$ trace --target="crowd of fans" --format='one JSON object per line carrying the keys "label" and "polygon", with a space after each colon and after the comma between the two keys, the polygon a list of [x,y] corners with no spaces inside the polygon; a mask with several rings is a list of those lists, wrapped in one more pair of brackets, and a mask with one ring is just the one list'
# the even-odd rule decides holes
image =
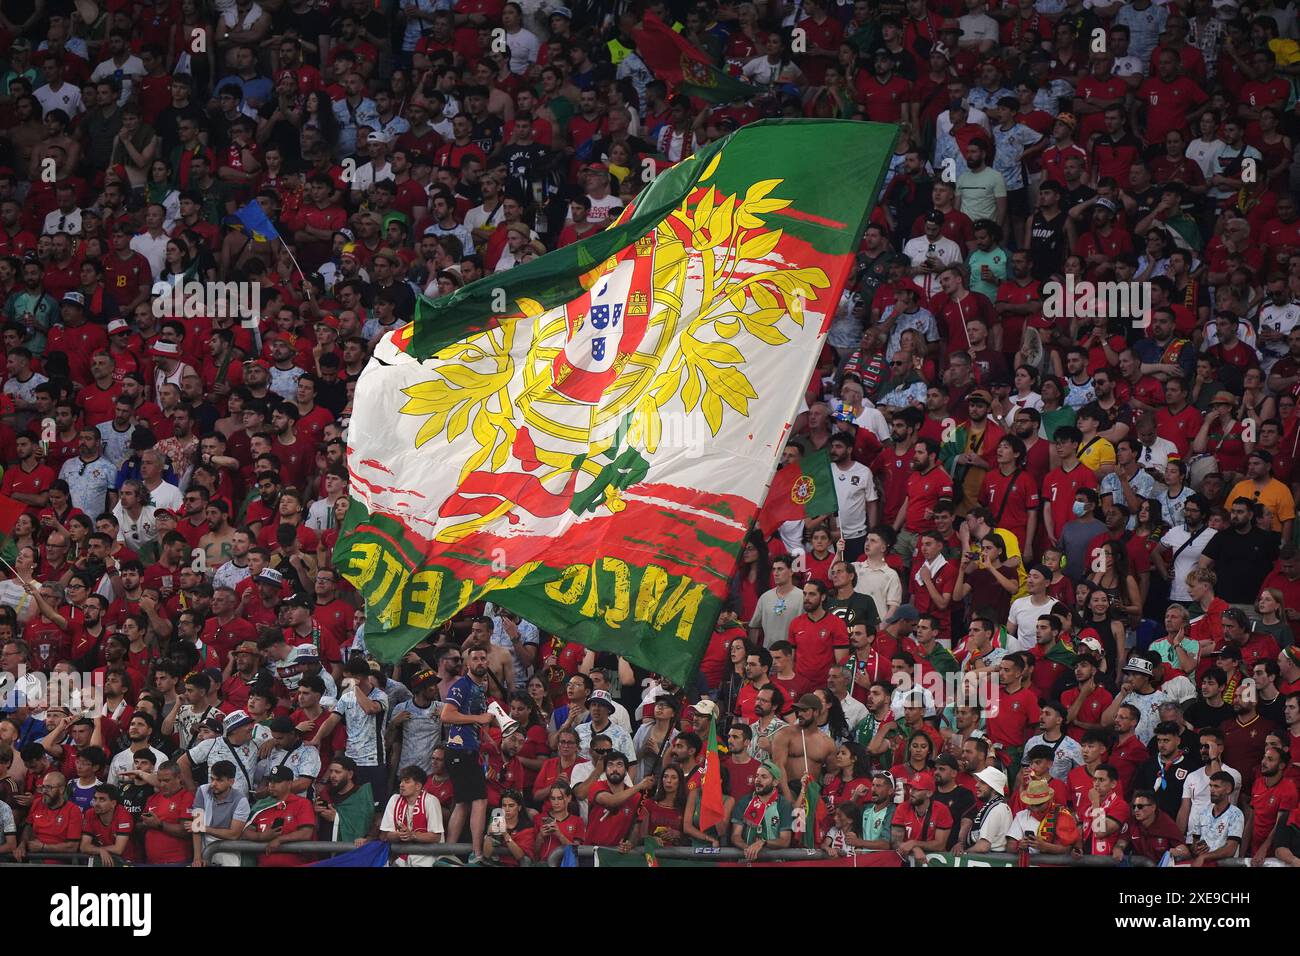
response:
{"label": "crowd of fans", "polygon": [[[263,841],[262,866],[303,864],[291,842],[390,840],[398,864],[432,863],[403,844],[464,840],[475,862],[538,863],[568,845],[773,848],[812,846],[832,854],[1018,851],[1209,865],[1235,856],[1295,866],[1300,849],[1300,562],[1295,517],[1300,361],[1300,220],[1293,171],[1300,50],[1296,8],[1260,0],[1079,0],[582,4],[359,0],[13,0],[0,15],[0,293],[6,361],[0,410],[0,491],[24,508],[0,540],[0,674],[0,854],[86,853],[102,861],[199,866],[215,840]],[[901,135],[784,459],[790,465],[827,450],[839,508],[750,535],[695,686],[683,687],[487,604],[470,607],[391,667],[369,658],[357,597],[329,561],[349,495],[344,443],[354,385],[379,337],[411,320],[418,304],[602,230],[659,170],[756,119],[826,116],[898,124]],[[719,107],[677,94],[636,53],[638,24],[651,12],[755,94]],[[219,280],[259,288],[249,316],[180,315],[159,306],[155,286]],[[701,777],[712,730],[723,753],[724,821],[701,827]],[[248,201],[258,202],[279,238],[230,222]]]}

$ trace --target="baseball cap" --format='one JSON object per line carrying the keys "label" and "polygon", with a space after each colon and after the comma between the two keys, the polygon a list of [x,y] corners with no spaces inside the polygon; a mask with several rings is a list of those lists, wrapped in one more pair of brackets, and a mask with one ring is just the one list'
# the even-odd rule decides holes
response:
{"label": "baseball cap", "polygon": [[109,322],[107,328],[107,334],[112,335],[130,331],[130,326],[125,320],[118,318]]}
{"label": "baseball cap", "polygon": [[75,291],[68,291],[63,294],[61,301],[66,304],[71,304],[83,307],[85,306],[85,296],[81,292]]}
{"label": "baseball cap", "polygon": [[1145,658],[1137,656],[1131,656],[1122,670],[1127,673],[1136,673],[1151,677],[1153,674],[1153,667],[1151,662]]}
{"label": "baseball cap", "polygon": [[707,699],[702,699],[696,703],[691,707],[695,712],[701,715],[713,717],[718,717],[718,707],[714,701]]}
{"label": "baseball cap", "polygon": [[367,136],[367,143],[379,143],[388,144],[392,141],[390,136],[382,131],[372,130]]}
{"label": "baseball cap", "polygon": [[1070,129],[1073,130],[1077,127],[1077,121],[1075,116],[1071,113],[1063,112],[1058,115],[1056,121],[1065,125]]}
{"label": "baseball cap", "polygon": [[415,673],[412,677],[409,684],[410,688],[417,691],[429,686],[435,685],[438,681],[436,673],[429,669],[423,669]]}
{"label": "baseball cap", "polygon": [[614,709],[614,703],[612,698],[608,692],[602,689],[596,689],[590,696],[588,702],[588,706],[598,703],[606,707],[612,712]]}
{"label": "baseball cap", "polygon": [[566,6],[556,6],[551,9],[548,19],[558,16],[562,17],[567,20],[572,20],[572,11]]}
{"label": "baseball cap", "polygon": [[951,753],[941,753],[935,760],[935,765],[949,768],[955,770],[959,770],[960,766],[956,758]]}
{"label": "baseball cap", "polygon": [[907,781],[912,790],[933,791],[936,789],[936,782],[933,772],[928,770],[919,772],[913,776]]}
{"label": "baseball cap", "polygon": [[265,583],[277,585],[283,585],[283,577],[280,572],[272,568],[264,568],[254,579],[259,583]]}
{"label": "baseball cap", "polygon": [[820,711],[822,705],[821,700],[816,694],[808,693],[801,696],[794,706],[794,710],[809,710]]}
{"label": "baseball cap", "polygon": [[287,767],[282,765],[274,768],[267,777],[268,781],[273,783],[282,782],[292,782],[294,778],[294,773]]}
{"label": "baseball cap", "polygon": [[1107,198],[1099,198],[1095,204],[1099,207],[1104,208],[1113,213],[1117,211],[1117,206],[1113,201]]}
{"label": "baseball cap", "polygon": [[942,225],[945,218],[943,213],[937,210],[932,210],[924,216],[924,222],[931,223]]}
{"label": "baseball cap", "polygon": [[223,721],[222,730],[227,735],[243,727],[254,723],[253,718],[245,711],[241,709],[227,714]]}
{"label": "baseball cap", "polygon": [[884,623],[888,625],[904,621],[915,621],[919,620],[919,613],[915,607],[910,604],[902,604],[895,611]]}
{"label": "baseball cap", "polygon": [[296,607],[309,608],[313,605],[303,596],[298,594],[293,594],[280,602],[278,606],[289,608]]}
{"label": "baseball cap", "polygon": [[251,358],[253,359],[247,359],[242,363],[244,367],[251,366],[249,365],[261,367],[264,370],[269,371],[271,367],[269,363],[261,359]]}
{"label": "baseball cap", "polygon": [[180,348],[178,344],[161,341],[157,341],[150,347],[150,354],[156,357],[163,358],[179,359],[181,356]]}

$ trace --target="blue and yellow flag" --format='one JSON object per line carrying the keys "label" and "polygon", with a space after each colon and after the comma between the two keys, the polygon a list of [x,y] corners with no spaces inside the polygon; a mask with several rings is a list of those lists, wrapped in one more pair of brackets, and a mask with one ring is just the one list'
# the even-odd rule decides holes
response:
{"label": "blue and yellow flag", "polygon": [[251,236],[257,241],[272,242],[280,238],[275,226],[267,216],[258,201],[253,200],[237,210],[233,215],[225,217],[223,224],[235,227],[241,232]]}

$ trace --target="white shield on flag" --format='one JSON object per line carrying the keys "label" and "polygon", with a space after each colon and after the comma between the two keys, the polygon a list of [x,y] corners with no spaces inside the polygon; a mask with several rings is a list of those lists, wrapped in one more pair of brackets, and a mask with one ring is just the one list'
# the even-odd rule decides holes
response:
{"label": "white shield on flag", "polygon": [[569,303],[566,308],[568,334],[565,348],[555,359],[553,367],[553,387],[555,391],[576,402],[588,405],[598,404],[605,390],[617,379],[629,357],[634,354],[644,337],[652,303],[646,290],[652,289],[655,237],[653,232],[630,247],[630,254],[607,264],[588,292]]}

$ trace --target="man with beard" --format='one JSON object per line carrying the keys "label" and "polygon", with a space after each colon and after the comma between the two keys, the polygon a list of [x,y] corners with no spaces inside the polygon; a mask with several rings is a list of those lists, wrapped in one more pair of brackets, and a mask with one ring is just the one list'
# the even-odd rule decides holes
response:
{"label": "man with beard", "polygon": [[198,540],[197,547],[203,548],[207,567],[218,568],[233,555],[235,530],[229,522],[230,506],[223,500],[217,499],[208,501],[203,510],[205,525],[199,525],[200,530],[206,525],[208,530]]}
{"label": "man with beard", "polygon": [[1005,797],[1007,779],[1003,772],[993,767],[986,767],[974,773],[980,809],[975,814],[964,845],[959,843],[953,852],[960,854],[968,852],[976,853],[1001,852],[1005,850],[1007,833],[1012,821],[1012,815]]}
{"label": "man with beard", "polygon": [[930,438],[921,438],[915,443],[907,494],[892,525],[899,536],[894,550],[906,560],[914,554],[920,533],[935,530],[933,510],[941,498],[952,499],[954,487],[952,479],[939,463],[940,443]]}
{"label": "man with beard", "polygon": [[738,802],[733,810],[731,840],[733,846],[744,851],[745,860],[752,863],[764,849],[783,849],[790,846],[793,837],[792,824],[793,811],[791,802],[776,787],[781,775],[777,765],[767,760],[754,774],[754,791],[749,802],[745,804]]}
{"label": "man with beard", "polygon": [[332,841],[360,843],[364,841],[371,827],[374,811],[373,795],[369,782],[357,785],[355,778],[357,767],[354,761],[344,755],[338,755],[330,762],[323,791],[317,795],[315,802],[316,811],[321,821],[320,838]]}
{"label": "man with beard", "polygon": [[916,863],[924,865],[927,853],[944,852],[948,845],[949,836],[954,826],[953,818],[947,806],[933,799],[937,784],[933,772],[924,771],[912,777],[908,802],[896,811],[891,828],[893,847],[902,857],[911,856]]}
{"label": "man with beard", "polygon": [[1225,721],[1220,728],[1224,737],[1223,762],[1232,767],[1240,768],[1242,776],[1241,792],[1248,797],[1252,792],[1256,776],[1265,752],[1265,740],[1268,734],[1277,730],[1277,725],[1258,713],[1258,695],[1253,679],[1246,679],[1240,683],[1233,694],[1232,705],[1235,715],[1234,719]]}
{"label": "man with beard", "polygon": [[813,580],[803,587],[803,613],[790,622],[787,640],[795,649],[796,673],[811,687],[822,686],[827,671],[832,664],[842,664],[847,661],[849,654],[848,632],[844,621],[825,607],[828,592],[824,582]]}
{"label": "man with beard", "polygon": [[586,843],[593,846],[617,847],[625,853],[631,850],[630,834],[638,819],[638,814],[644,798],[643,793],[652,790],[657,785],[654,775],[648,776],[635,785],[627,784],[627,759],[616,747],[605,759],[604,779],[594,782],[587,791],[587,799],[589,808]]}
{"label": "man with beard", "polygon": [[77,806],[69,802],[66,795],[67,780],[62,773],[56,771],[45,774],[38,789],[42,799],[33,805],[13,855],[18,862],[24,862],[28,852],[72,852],[77,850],[82,833],[83,813]]}
{"label": "man with beard", "polygon": [[750,746],[750,753],[761,761],[770,758],[777,733],[789,725],[778,716],[785,704],[784,696],[777,686],[770,683],[756,691],[753,706],[755,719],[750,725],[752,736]]}
{"label": "man with beard", "polygon": [[448,841],[459,843],[468,813],[473,850],[469,862],[474,863],[483,857],[483,840],[487,808],[486,783],[480,759],[480,736],[495,719],[487,711],[488,652],[486,646],[477,643],[465,651],[469,672],[454,683],[446,697],[441,717],[447,732],[447,768],[453,782],[455,803],[448,829]]}
{"label": "man with beard", "polygon": [[249,551],[253,543],[253,534],[246,528],[240,528],[232,533],[229,540],[230,544],[229,560],[217,566],[212,581],[214,591],[224,588],[233,590],[239,584],[251,576],[248,559]]}
{"label": "man with beard", "polygon": [[1270,853],[1277,831],[1277,823],[1288,819],[1289,811],[1295,810],[1300,803],[1300,795],[1295,780],[1285,775],[1288,765],[1286,751],[1271,746],[1265,748],[1253,783],[1248,791],[1249,803],[1245,815],[1244,835],[1248,841],[1254,866],[1261,866]]}
{"label": "man with beard", "polygon": [[821,780],[824,766],[836,750],[834,742],[820,730],[821,699],[810,693],[802,696],[794,706],[796,722],[779,730],[773,739],[772,750],[772,761],[785,772],[781,775],[780,786],[782,796],[792,802],[808,783]]}
{"label": "man with beard", "polygon": [[435,665],[438,678],[438,697],[443,700],[447,699],[453,685],[464,675],[464,664],[463,653],[459,647],[451,644],[444,644],[437,648],[435,659]]}
{"label": "man with beard", "polygon": [[[1251,492],[1249,487],[1256,476],[1278,484],[1269,474],[1271,463],[1252,455],[1247,466],[1251,477],[1239,484],[1230,494],[1229,527],[1209,540],[1204,547],[1199,563],[1203,567],[1212,567],[1217,576],[1215,594],[1235,607],[1247,613],[1254,613],[1254,603],[1267,576],[1278,556],[1281,542],[1287,539],[1291,518],[1282,521],[1283,533],[1263,530],[1256,525],[1256,513],[1262,503],[1258,489]],[[1282,486],[1281,490],[1289,503],[1291,499],[1289,490]]]}
{"label": "man with beard", "polygon": [[863,554],[867,530],[878,522],[880,508],[879,497],[871,471],[863,464],[852,459],[853,437],[845,433],[837,433],[829,443],[838,507],[838,529],[844,545],[843,552],[846,561],[857,561]]}
{"label": "man with beard", "polygon": [[106,509],[107,496],[113,491],[117,472],[116,466],[108,459],[103,456],[101,434],[95,427],[82,427],[78,434],[78,456],[65,461],[58,476],[68,484],[72,506],[90,515],[96,516]]}
{"label": "man with beard", "polygon": [[167,761],[168,756],[149,744],[154,732],[154,727],[148,714],[141,712],[133,715],[127,725],[126,734],[128,747],[115,755],[109,765],[106,783],[115,786],[121,786],[123,782],[122,775],[132,770],[134,766],[135,752],[139,750],[150,750],[158,766]]}

